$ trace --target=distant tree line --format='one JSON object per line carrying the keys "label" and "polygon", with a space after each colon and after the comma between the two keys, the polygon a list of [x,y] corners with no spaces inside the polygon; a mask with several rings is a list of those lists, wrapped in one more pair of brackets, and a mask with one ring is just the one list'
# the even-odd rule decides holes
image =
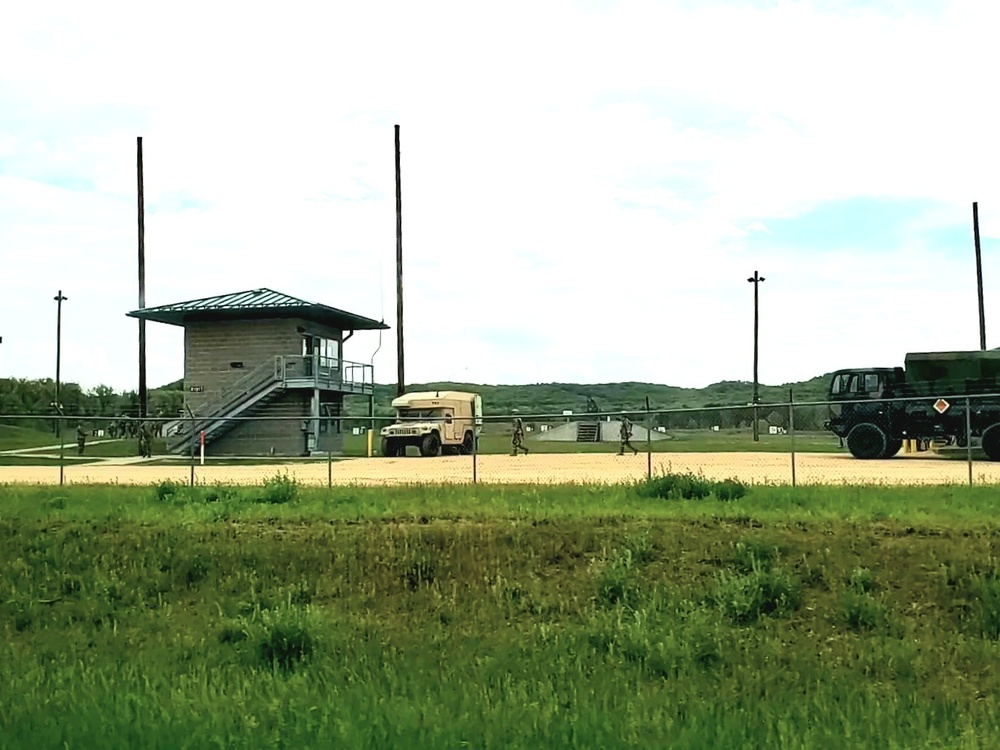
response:
{"label": "distant tree line", "polygon": [[[644,409],[648,397],[651,410],[684,409],[679,413],[654,414],[654,424],[670,429],[700,429],[749,427],[753,410],[744,405],[750,401],[750,383],[727,381],[696,389],[646,383],[490,385],[444,382],[407,385],[406,391],[454,390],[478,392],[483,396],[485,415],[508,416],[516,407],[522,415],[548,414],[561,415],[564,410],[573,411],[574,416],[585,414],[591,401],[605,414],[627,410],[637,416]],[[93,417],[139,417],[139,394],[133,390],[117,391],[106,384],[87,389],[73,382],[60,384],[60,398],[63,413],[68,416]],[[54,414],[55,384],[52,379],[33,380],[0,378],[0,422],[27,425],[26,420],[10,420],[11,415],[48,416],[39,423],[50,425]],[[822,376],[805,382],[782,386],[760,386],[761,403],[787,403],[789,387],[794,387],[796,401],[821,401],[825,398],[828,376]],[[147,412],[150,417],[173,418],[181,415],[184,394],[182,380],[149,391]],[[796,407],[795,418],[797,430],[821,429],[827,417],[827,407]],[[392,415],[391,402],[396,393],[395,384],[375,384],[375,414],[384,418]],[[347,418],[368,416],[368,399],[361,397],[346,397],[342,416]],[[767,424],[788,428],[788,407],[761,408],[760,416]]]}
{"label": "distant tree line", "polygon": [[[57,413],[55,407],[55,381],[51,379],[33,380],[31,379],[0,379],[0,422],[25,426],[51,425],[51,419],[29,420],[10,418],[16,415],[30,415],[42,417],[52,417]],[[60,402],[63,414],[68,416],[91,417],[137,417],[141,414],[138,391],[117,391],[108,385],[101,385],[85,390],[75,383],[60,383]],[[171,386],[149,390],[146,415],[153,417],[172,417],[180,415],[183,405],[183,393],[177,383]]]}

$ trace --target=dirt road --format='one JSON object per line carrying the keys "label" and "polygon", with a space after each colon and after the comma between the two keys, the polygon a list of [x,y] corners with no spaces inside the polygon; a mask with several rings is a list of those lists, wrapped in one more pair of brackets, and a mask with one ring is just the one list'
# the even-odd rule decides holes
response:
{"label": "dirt road", "polygon": [[[483,455],[476,458],[476,481],[494,483],[618,482],[647,476],[647,454],[632,456],[593,454],[548,454],[521,456]],[[841,454],[796,454],[796,481],[801,484],[967,484],[969,468],[965,462],[934,457],[904,456],[882,461],[863,461]],[[330,480],[337,485],[393,485],[417,483],[473,482],[473,461],[471,457],[409,458],[378,458],[343,459],[330,464]],[[662,453],[652,455],[652,471],[701,472],[708,478],[719,479],[734,477],[749,483],[791,483],[791,457],[787,454],[765,453]],[[328,482],[328,464],[312,463],[194,467],[196,484],[258,484],[277,474],[287,474],[305,484],[324,485]],[[64,473],[66,484],[152,484],[166,480],[186,483],[191,479],[189,466],[123,465],[94,464],[65,467]],[[58,467],[0,466],[0,483],[59,484]],[[1000,464],[977,462],[973,466],[974,483],[1000,483]]]}

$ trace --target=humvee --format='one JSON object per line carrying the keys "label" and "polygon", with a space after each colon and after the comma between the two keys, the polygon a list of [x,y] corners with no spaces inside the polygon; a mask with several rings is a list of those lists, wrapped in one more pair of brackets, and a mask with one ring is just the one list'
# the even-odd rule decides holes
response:
{"label": "humvee", "polygon": [[390,457],[405,456],[408,445],[416,447],[422,456],[437,456],[443,454],[470,454],[475,450],[482,425],[482,400],[479,394],[454,391],[431,391],[406,394],[393,400],[391,405],[396,411],[396,423],[381,429],[381,455]]}

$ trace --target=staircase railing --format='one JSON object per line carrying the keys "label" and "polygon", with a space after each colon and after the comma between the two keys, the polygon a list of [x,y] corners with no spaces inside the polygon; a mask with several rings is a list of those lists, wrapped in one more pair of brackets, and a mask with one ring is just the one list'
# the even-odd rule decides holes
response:
{"label": "staircase railing", "polygon": [[195,423],[187,420],[182,421],[173,437],[187,439],[196,434],[210,422],[224,416],[231,410],[260,392],[261,390],[282,379],[282,373],[276,360],[268,360],[248,372],[229,386],[221,390],[218,397],[197,414]]}

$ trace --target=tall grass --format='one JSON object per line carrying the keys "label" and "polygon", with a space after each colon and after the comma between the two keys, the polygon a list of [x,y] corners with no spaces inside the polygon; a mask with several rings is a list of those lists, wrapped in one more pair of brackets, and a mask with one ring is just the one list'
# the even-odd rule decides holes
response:
{"label": "tall grass", "polygon": [[[60,492],[0,489],[0,720],[4,747],[638,747],[993,747],[1000,741],[1000,589],[990,495],[974,490],[929,492],[843,489],[838,511],[832,493],[795,494],[760,486],[734,501],[647,498],[631,487],[341,489],[328,494],[276,481],[256,488],[64,488]],[[908,503],[928,514],[919,521],[891,519]]]}

